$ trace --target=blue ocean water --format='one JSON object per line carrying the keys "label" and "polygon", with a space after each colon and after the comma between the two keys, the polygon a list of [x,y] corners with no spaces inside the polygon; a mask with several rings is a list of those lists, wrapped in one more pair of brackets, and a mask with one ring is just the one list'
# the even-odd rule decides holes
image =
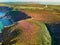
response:
{"label": "blue ocean water", "polygon": [[52,39],[52,45],[60,45],[60,23],[56,24],[46,24],[47,27],[49,32],[50,32]]}
{"label": "blue ocean water", "polygon": [[2,33],[2,30],[4,26],[3,25],[1,21],[0,24],[0,33]]}
{"label": "blue ocean water", "polygon": [[13,22],[6,17],[2,18],[0,20],[2,22],[4,26],[8,26],[12,24]]}
{"label": "blue ocean water", "polygon": [[5,12],[0,12],[0,18],[4,16],[5,16]]}
{"label": "blue ocean water", "polygon": [[6,13],[12,10],[14,8],[10,8],[5,6],[0,6],[0,22],[2,22],[4,26],[8,26],[12,24],[11,20],[7,18],[9,18],[10,17],[6,16]]}

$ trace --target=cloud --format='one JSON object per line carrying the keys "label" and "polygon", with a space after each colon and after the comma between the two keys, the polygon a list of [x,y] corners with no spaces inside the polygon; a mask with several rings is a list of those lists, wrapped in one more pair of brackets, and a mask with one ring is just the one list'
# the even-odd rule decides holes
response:
{"label": "cloud", "polygon": [[60,0],[0,0],[0,2],[60,2]]}
{"label": "cloud", "polygon": [[0,0],[0,2],[17,2],[18,1],[19,2],[21,0]]}
{"label": "cloud", "polygon": [[22,2],[24,1],[27,2],[25,1],[30,2],[60,2],[60,0],[21,0]]}

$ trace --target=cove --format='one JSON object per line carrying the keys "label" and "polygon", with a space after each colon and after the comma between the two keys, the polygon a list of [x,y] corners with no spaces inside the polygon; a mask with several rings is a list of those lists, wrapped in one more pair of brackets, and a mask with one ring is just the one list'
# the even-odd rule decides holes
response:
{"label": "cove", "polygon": [[14,22],[20,21],[26,19],[31,18],[31,16],[29,16],[25,13],[21,11],[11,11],[9,12],[5,15],[9,15],[13,21]]}
{"label": "cove", "polygon": [[[16,22],[26,19],[31,18],[31,16],[29,16],[23,12],[21,11],[12,11],[12,9],[8,7],[0,7],[0,41],[2,41],[3,40],[2,35],[2,31],[4,28],[4,27],[8,28],[7,27],[15,23]],[[7,33],[8,33],[8,32],[7,31]]]}
{"label": "cove", "polygon": [[50,32],[52,39],[52,45],[60,45],[60,23],[56,23],[58,24],[46,24],[47,27],[49,32]]}

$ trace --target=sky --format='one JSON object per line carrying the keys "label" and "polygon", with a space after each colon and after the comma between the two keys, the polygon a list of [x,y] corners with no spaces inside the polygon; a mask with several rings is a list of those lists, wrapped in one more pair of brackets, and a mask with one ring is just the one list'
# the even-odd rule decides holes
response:
{"label": "sky", "polygon": [[60,2],[60,0],[0,0],[0,2]]}

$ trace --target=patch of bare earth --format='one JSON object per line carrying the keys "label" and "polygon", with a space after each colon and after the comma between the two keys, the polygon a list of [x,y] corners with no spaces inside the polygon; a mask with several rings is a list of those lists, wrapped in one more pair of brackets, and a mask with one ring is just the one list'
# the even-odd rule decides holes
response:
{"label": "patch of bare earth", "polygon": [[21,28],[23,31],[19,38],[20,42],[24,45],[26,44],[27,45],[32,44],[30,45],[35,45],[36,43],[38,30],[39,27],[36,25],[26,21],[20,21],[18,25],[18,28]]}

